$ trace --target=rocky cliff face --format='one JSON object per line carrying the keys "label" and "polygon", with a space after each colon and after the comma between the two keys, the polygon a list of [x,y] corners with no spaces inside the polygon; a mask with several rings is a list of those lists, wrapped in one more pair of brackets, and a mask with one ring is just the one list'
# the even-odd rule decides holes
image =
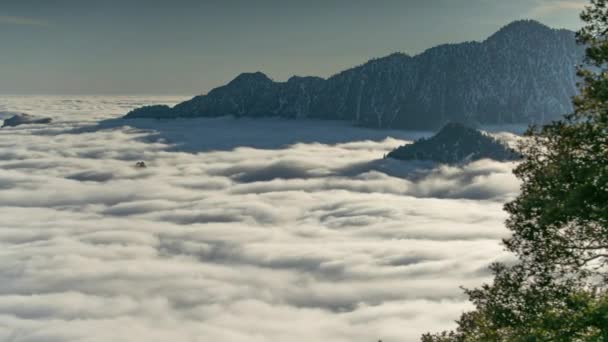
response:
{"label": "rocky cliff face", "polygon": [[158,107],[150,112],[140,109],[130,113],[126,117],[206,117],[230,115],[255,117],[262,116],[275,116],[291,118],[314,118],[348,120],[357,125],[386,128],[436,128],[450,121],[490,124],[547,122],[571,111],[571,98],[576,92],[575,66],[581,63],[585,51],[575,43],[574,33],[566,30],[555,30],[534,21],[517,21],[506,26],[483,42],[472,42],[437,46],[413,57],[403,54],[396,54],[373,60],[325,79],[314,77],[293,77],[286,82],[274,82],[261,72],[242,74],[226,85],[159,113]]}

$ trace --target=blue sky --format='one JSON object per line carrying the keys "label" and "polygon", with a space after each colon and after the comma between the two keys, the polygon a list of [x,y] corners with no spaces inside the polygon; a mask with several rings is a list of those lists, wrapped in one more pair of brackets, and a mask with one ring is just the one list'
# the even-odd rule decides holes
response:
{"label": "blue sky", "polygon": [[198,1],[192,0],[103,1],[69,0],[0,0],[0,41],[3,45],[0,60],[0,94],[198,94],[225,83],[241,72],[261,70],[275,80],[285,80],[293,74],[327,76],[370,59],[398,51],[415,54],[440,43],[481,40],[511,21],[526,18],[536,19],[552,27],[576,29],[581,25],[577,15],[587,0],[379,0],[311,0],[307,1],[251,0]]}

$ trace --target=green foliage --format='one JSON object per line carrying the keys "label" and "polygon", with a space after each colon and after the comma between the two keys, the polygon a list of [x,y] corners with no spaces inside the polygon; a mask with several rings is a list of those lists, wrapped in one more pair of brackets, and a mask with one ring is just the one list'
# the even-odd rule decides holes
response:
{"label": "green foliage", "polygon": [[492,265],[494,282],[466,292],[476,309],[461,316],[455,331],[423,336],[423,342],[473,341],[608,341],[608,60],[608,0],[593,0],[580,16],[587,24],[577,35],[579,42],[587,47],[587,66],[579,68],[581,94],[573,100],[575,112],[561,120],[538,129],[533,127],[527,133],[528,138],[520,147],[524,159],[514,172],[522,181],[521,194],[504,208],[510,215],[506,223],[512,234],[503,244],[520,259],[515,266]]}
{"label": "green foliage", "polygon": [[593,291],[580,286],[578,282],[568,282],[556,284],[549,275],[532,276],[519,265],[508,267],[498,264],[492,266],[495,277],[493,284],[485,285],[480,288],[466,291],[470,299],[476,305],[476,310],[463,314],[458,323],[457,331],[423,336],[422,342],[511,341],[517,342],[548,341],[608,341],[608,295],[597,290]]}

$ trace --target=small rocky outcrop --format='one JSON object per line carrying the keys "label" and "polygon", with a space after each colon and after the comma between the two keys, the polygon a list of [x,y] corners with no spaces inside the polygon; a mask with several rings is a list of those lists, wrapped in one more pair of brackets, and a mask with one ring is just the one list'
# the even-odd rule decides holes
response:
{"label": "small rocky outcrop", "polygon": [[2,127],[13,127],[25,124],[49,124],[52,120],[51,118],[34,116],[29,114],[19,113],[5,120]]}

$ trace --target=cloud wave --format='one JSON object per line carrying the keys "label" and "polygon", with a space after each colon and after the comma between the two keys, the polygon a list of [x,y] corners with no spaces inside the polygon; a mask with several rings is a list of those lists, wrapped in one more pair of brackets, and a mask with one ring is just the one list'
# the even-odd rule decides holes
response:
{"label": "cloud wave", "polygon": [[[109,118],[123,109],[121,103],[135,106],[146,100],[117,98],[83,99],[82,103],[69,102],[62,113],[60,99],[46,99],[39,111],[52,107],[56,123],[50,126],[22,126],[0,130],[0,283],[0,341],[215,341],[414,340],[425,331],[452,328],[454,319],[468,306],[458,286],[474,286],[488,278],[487,265],[494,260],[509,258],[498,243],[506,233],[501,203],[517,194],[519,185],[511,174],[512,164],[485,160],[459,167],[382,160],[383,153],[420,135],[403,132],[389,139],[376,131],[340,126],[343,142],[328,138],[327,126],[318,122],[301,129],[300,123],[268,120],[254,126],[232,119],[171,122],[171,132],[155,121],[133,127],[122,124],[104,129],[80,129],[92,122],[86,116]],[[248,130],[248,137],[275,138],[265,146],[234,146],[214,139],[235,129]],[[36,98],[3,99],[11,111],[37,108]],[[305,130],[310,140],[294,144],[289,135],[272,133],[287,128]],[[133,165],[143,159],[149,167],[142,169]]]}

